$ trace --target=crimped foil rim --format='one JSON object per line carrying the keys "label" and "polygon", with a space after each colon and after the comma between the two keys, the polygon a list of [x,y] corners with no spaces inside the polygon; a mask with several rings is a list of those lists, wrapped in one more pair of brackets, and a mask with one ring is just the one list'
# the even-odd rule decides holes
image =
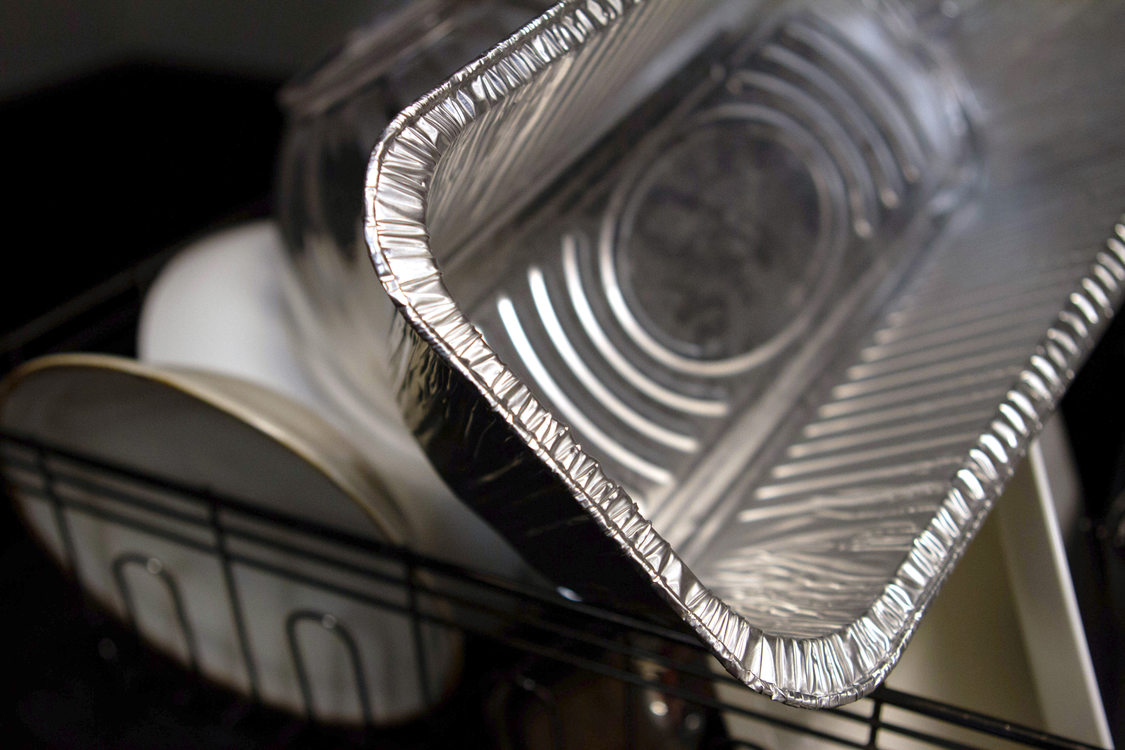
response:
{"label": "crimped foil rim", "polygon": [[647,0],[569,0],[560,3],[400,114],[386,130],[368,165],[365,198],[365,234],[378,277],[411,327],[446,362],[470,382],[491,407],[519,435],[598,524],[645,573],[650,582],[711,649],[729,671],[749,687],[776,700],[811,708],[831,707],[858,699],[873,690],[894,666],[932,598],[984,520],[996,497],[1072,380],[1077,369],[1122,298],[1125,278],[1125,224],[1116,224],[1115,235],[1070,296],[1003,398],[986,430],[973,442],[936,512],[882,592],[863,616],[833,632],[813,638],[770,634],[756,628],[700,582],[639,511],[627,494],[572,439],[569,428],[540,404],[494,352],[452,298],[429,251],[426,212],[428,190],[441,157],[471,121],[525,85],[561,57],[576,50],[644,4]]}

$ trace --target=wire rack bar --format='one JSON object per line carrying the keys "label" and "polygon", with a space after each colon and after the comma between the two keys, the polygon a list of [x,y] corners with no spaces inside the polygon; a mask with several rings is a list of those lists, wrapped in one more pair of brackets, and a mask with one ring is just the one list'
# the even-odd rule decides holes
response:
{"label": "wire rack bar", "polygon": [[[867,702],[871,710],[837,709],[824,712],[848,725],[868,728],[861,738],[754,709],[754,701],[734,703],[717,695],[716,688],[742,688],[734,679],[710,666],[706,650],[689,634],[627,615],[567,599],[553,590],[507,580],[248,503],[7,432],[0,432],[0,460],[16,471],[9,490],[24,502],[49,502],[68,562],[78,581],[82,580],[69,522],[71,513],[82,514],[214,557],[222,569],[222,581],[253,698],[261,694],[236,570],[241,567],[304,585],[410,619],[418,674],[427,703],[437,699],[430,683],[424,628],[441,628],[524,655],[612,679],[629,691],[644,690],[725,716],[738,716],[841,747],[874,748],[889,734],[944,748],[970,747],[963,742],[886,719],[885,705],[990,737],[1039,748],[1088,749],[1092,746],[883,686]],[[308,715],[315,720],[312,697],[296,627],[307,620],[330,630],[348,650],[365,723],[373,725],[371,701],[355,639],[345,624],[318,610],[300,609],[287,614],[286,629]],[[125,566],[139,566],[171,585],[176,615],[193,666],[198,667],[188,606],[170,571],[152,564],[153,557],[136,554],[119,557],[113,568],[132,620],[137,620],[124,578]],[[543,686],[526,680],[516,684],[551,716],[559,709]],[[336,579],[335,573],[388,587],[403,594],[401,601]],[[725,747],[757,747],[750,739],[728,738]],[[636,725],[636,709],[626,700],[626,725]],[[562,731],[552,725],[553,744],[561,746]]]}

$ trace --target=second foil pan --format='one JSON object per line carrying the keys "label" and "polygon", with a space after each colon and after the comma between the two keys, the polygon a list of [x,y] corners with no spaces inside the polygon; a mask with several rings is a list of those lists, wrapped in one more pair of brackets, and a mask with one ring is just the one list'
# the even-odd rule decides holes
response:
{"label": "second foil pan", "polygon": [[894,665],[916,624],[1121,298],[1125,259],[1117,217],[1125,190],[1119,85],[1125,65],[1110,33],[1116,8],[1089,4],[997,4],[785,3],[595,0],[561,3],[398,116],[373,154],[368,173],[366,235],[380,280],[402,313],[392,347],[395,390],[411,428],[450,486],[568,594],[689,626],[751,688],[788,703],[825,708],[872,691]]}

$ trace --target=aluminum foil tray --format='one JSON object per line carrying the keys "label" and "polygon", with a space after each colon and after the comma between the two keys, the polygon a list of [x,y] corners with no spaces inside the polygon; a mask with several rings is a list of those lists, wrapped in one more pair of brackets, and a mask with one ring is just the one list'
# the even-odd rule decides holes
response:
{"label": "aluminum foil tray", "polygon": [[871,691],[894,665],[918,621],[1123,295],[1125,227],[1115,223],[1125,191],[1123,56],[1109,31],[1120,26],[1113,4],[796,3],[587,0],[561,3],[399,115],[373,153],[368,171],[366,235],[379,278],[401,312],[392,347],[396,394],[412,429],[450,485],[568,594],[684,624],[698,634],[733,675],[769,697],[810,708],[841,704]]}

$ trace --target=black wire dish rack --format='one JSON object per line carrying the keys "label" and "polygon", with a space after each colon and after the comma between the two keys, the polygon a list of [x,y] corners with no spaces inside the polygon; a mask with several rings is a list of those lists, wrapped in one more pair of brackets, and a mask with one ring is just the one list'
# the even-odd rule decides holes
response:
{"label": "black wire dish rack", "polygon": [[[856,705],[815,713],[769,705],[714,667],[712,658],[694,636],[565,598],[554,590],[519,584],[220,496],[9,433],[0,433],[0,459],[18,469],[15,490],[49,510],[61,541],[64,576],[39,552],[39,567],[58,590],[54,597],[35,591],[58,624],[52,630],[25,609],[21,639],[57,638],[46,650],[28,646],[29,659],[55,656],[54,679],[14,688],[8,736],[34,738],[37,744],[72,747],[184,746],[303,747],[312,746],[574,748],[940,747],[999,747],[1084,748],[1090,746],[976,712],[884,687]],[[126,571],[144,571],[167,588],[189,669],[142,645],[129,628],[108,615],[81,590],[70,521],[83,514],[210,556],[221,565],[225,593],[244,657],[251,652],[241,618],[247,604],[235,573],[243,569],[318,588],[362,605],[407,618],[414,633],[412,655],[424,680],[428,658],[424,628],[450,629],[464,637],[465,655],[457,688],[441,697],[439,686],[422,684],[437,704],[423,718],[387,728],[369,722],[371,699],[353,632],[329,612],[300,607],[287,614],[285,633],[307,713],[303,718],[267,708],[255,699],[259,687],[250,668],[250,698],[212,685],[201,677],[191,617],[175,573],[151,555],[123,554],[113,562],[113,577],[127,612],[134,612]],[[158,257],[126,272],[2,340],[5,370],[39,353],[69,349],[128,351],[144,289],[167,256]],[[322,628],[347,652],[365,724],[343,728],[319,725],[313,710],[314,696],[303,661],[298,624]],[[358,577],[380,582],[386,596],[349,583]],[[175,505],[151,501],[154,492],[179,499]],[[15,546],[36,547],[26,536],[13,536]],[[76,674],[85,675],[84,689],[73,687]],[[59,719],[75,713],[86,722]]]}

